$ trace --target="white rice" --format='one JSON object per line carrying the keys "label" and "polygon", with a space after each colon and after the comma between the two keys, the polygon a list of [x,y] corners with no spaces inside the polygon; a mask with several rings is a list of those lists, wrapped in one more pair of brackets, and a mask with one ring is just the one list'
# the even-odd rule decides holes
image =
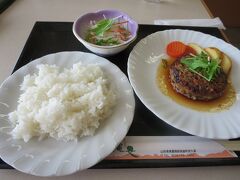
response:
{"label": "white rice", "polygon": [[14,128],[11,133],[14,139],[22,139],[26,142],[30,140],[33,137],[38,136],[40,139],[47,136],[60,140],[66,141],[75,140],[79,137],[94,135],[95,130],[99,127],[101,121],[107,118],[111,113],[116,100],[116,96],[114,91],[104,73],[100,67],[95,65],[82,65],[81,63],[77,63],[70,69],[64,69],[61,73],[61,69],[55,65],[42,64],[38,66],[38,73],[33,75],[26,75],[20,89],[24,92],[20,96],[18,103],[17,110],[9,114],[9,119],[14,126]]}

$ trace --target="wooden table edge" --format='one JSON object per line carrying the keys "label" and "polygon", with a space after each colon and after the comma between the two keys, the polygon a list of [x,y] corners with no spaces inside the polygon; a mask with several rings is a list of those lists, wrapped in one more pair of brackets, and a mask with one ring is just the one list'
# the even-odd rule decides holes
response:
{"label": "wooden table edge", "polygon": [[[201,2],[206,10],[208,14],[211,18],[214,18],[214,16],[211,11],[207,5],[204,0],[201,0]],[[231,43],[231,42],[225,33],[224,30],[220,29],[219,29],[221,33],[225,40],[226,41],[229,43]]]}

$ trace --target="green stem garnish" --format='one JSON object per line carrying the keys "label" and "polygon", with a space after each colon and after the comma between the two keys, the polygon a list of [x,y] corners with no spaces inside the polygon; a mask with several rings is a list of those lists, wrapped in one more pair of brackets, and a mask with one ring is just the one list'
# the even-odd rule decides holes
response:
{"label": "green stem garnish", "polygon": [[103,35],[104,33],[105,32],[110,29],[114,21],[113,19],[103,19],[99,21],[90,29],[90,32],[94,32],[96,36],[97,35]]}
{"label": "green stem garnish", "polygon": [[187,66],[188,68],[188,69],[204,78],[208,81],[210,81],[218,74],[220,67],[218,64],[219,60],[217,59],[211,59],[206,53],[202,52],[201,54],[194,56],[190,57],[186,57],[182,59],[181,58],[181,63]]}

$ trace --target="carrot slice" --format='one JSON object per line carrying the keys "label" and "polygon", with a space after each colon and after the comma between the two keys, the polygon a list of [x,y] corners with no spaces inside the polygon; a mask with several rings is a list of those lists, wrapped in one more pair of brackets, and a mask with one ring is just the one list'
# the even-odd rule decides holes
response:
{"label": "carrot slice", "polygon": [[112,25],[118,25],[126,23],[128,23],[128,21],[124,21],[122,22],[115,23]]}
{"label": "carrot slice", "polygon": [[183,43],[179,41],[173,41],[169,43],[166,48],[167,54],[172,57],[177,58],[183,56],[186,50],[187,46]]}

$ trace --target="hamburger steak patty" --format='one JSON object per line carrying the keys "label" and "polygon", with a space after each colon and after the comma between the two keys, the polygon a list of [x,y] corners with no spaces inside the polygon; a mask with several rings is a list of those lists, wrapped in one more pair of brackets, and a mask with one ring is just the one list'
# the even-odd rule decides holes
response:
{"label": "hamburger steak patty", "polygon": [[219,97],[223,95],[227,85],[227,76],[221,69],[219,74],[212,80],[210,82],[205,79],[197,74],[193,72],[190,71],[184,64],[180,63],[180,59],[174,62],[170,67],[170,78],[173,89],[177,92],[191,99],[196,100],[208,101]]}

